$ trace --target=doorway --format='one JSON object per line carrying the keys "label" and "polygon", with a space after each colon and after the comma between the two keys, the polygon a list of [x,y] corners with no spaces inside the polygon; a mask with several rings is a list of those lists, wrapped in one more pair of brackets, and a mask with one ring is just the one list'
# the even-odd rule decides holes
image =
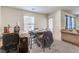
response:
{"label": "doorway", "polygon": [[49,30],[53,33],[53,18],[49,18],[48,21],[48,26]]}

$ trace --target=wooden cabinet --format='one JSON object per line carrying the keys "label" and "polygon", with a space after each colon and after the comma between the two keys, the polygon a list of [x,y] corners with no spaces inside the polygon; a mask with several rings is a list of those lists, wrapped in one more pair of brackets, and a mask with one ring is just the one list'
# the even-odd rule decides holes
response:
{"label": "wooden cabinet", "polygon": [[21,37],[19,43],[18,48],[18,52],[21,53],[28,53],[29,52],[28,49],[28,37]]}
{"label": "wooden cabinet", "polygon": [[66,32],[63,32],[62,30],[61,35],[62,40],[76,45],[79,46],[79,33]]}
{"label": "wooden cabinet", "polygon": [[17,44],[19,43],[19,35],[16,33],[3,33],[3,38],[2,36],[3,42],[3,48],[7,50],[8,49],[9,50],[11,48],[17,48]]}

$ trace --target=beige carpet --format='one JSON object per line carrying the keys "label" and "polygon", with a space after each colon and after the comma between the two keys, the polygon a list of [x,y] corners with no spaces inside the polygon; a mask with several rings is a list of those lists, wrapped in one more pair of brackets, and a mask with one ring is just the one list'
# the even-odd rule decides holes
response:
{"label": "beige carpet", "polygon": [[2,39],[0,39],[0,49],[2,46]]}
{"label": "beige carpet", "polygon": [[51,49],[50,51],[47,47],[45,50],[45,52],[43,52],[43,50],[35,44],[34,44],[32,49],[29,51],[32,53],[79,53],[79,47],[76,46],[69,43],[57,40],[55,40],[51,47]]}
{"label": "beige carpet", "polygon": [[[47,47],[45,50],[45,52],[43,52],[43,50],[35,44],[33,44],[33,48],[31,50],[30,48],[30,53],[79,53],[79,47],[66,42],[61,41],[57,40],[54,40],[54,42],[51,47],[51,49],[50,51]],[[0,40],[0,48],[2,45],[2,40]],[[1,50],[0,49],[0,53],[3,53],[5,51]]]}

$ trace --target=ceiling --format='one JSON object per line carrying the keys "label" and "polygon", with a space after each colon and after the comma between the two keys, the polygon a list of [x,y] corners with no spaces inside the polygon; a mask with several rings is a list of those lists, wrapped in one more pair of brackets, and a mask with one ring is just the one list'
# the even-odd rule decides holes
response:
{"label": "ceiling", "polygon": [[38,13],[48,14],[53,12],[59,9],[68,11],[69,12],[76,15],[79,15],[79,6],[12,6],[12,8],[16,8],[25,10]]}

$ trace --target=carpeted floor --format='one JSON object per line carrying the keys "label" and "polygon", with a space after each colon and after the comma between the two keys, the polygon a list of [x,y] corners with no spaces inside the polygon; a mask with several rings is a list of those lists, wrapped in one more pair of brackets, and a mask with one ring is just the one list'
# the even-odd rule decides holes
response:
{"label": "carpeted floor", "polygon": [[[79,47],[66,42],[61,41],[57,40],[54,40],[54,42],[51,47],[51,50],[48,49],[50,48],[46,48],[44,53],[79,53]],[[42,49],[35,44],[34,44],[32,49],[29,51],[32,53],[42,53],[44,51]]]}
{"label": "carpeted floor", "polygon": [[[50,51],[48,47],[47,49],[46,47],[45,52],[43,52],[43,49],[42,49],[35,44],[34,43],[31,50],[30,48],[30,53],[75,53],[79,53],[79,47],[66,42],[65,42],[58,40],[54,40],[54,42],[51,47],[51,49]],[[0,49],[0,53],[5,53],[5,51],[1,49]],[[0,48],[2,46],[2,43],[0,39]]]}

